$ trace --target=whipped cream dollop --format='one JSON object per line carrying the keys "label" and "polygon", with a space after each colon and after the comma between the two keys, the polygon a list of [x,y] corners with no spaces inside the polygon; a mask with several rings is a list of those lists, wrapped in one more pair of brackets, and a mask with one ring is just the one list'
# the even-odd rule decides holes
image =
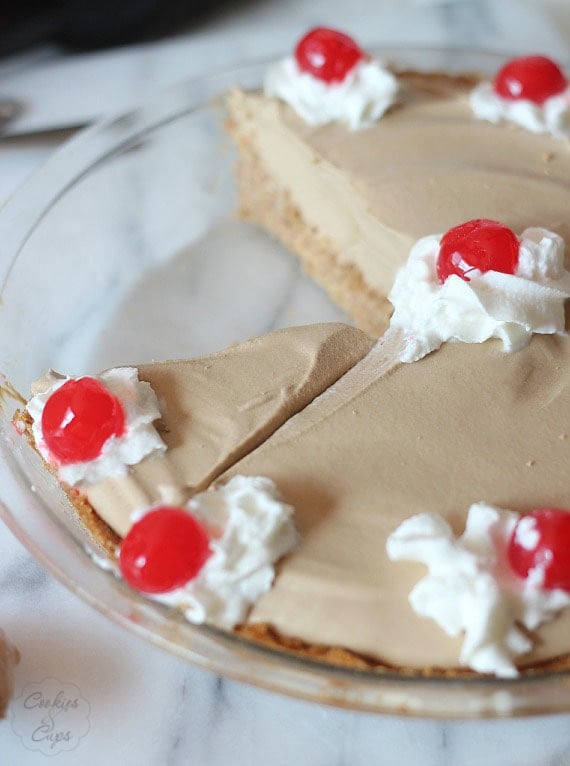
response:
{"label": "whipped cream dollop", "polygon": [[44,441],[42,430],[42,416],[45,404],[53,393],[70,379],[52,372],[34,384],[36,395],[31,398],[26,407],[33,420],[32,429],[36,447],[46,461],[57,468],[58,479],[72,486],[95,483],[108,477],[126,475],[129,466],[137,464],[146,457],[157,455],[166,451],[166,447],[152,423],[161,417],[157,398],[149,383],[139,380],[137,368],[125,367],[109,370],[93,377],[105,385],[108,390],[118,398],[123,408],[125,417],[125,432],[120,436],[113,436],[106,441],[98,457],[90,461],[61,464],[55,459]]}
{"label": "whipped cream dollop", "polygon": [[513,353],[529,343],[533,333],[546,334],[563,333],[565,328],[565,301],[570,295],[570,273],[564,267],[564,240],[558,235],[543,228],[528,228],[522,233],[517,270],[513,275],[492,271],[470,270],[468,282],[453,273],[441,285],[435,272],[442,234],[423,237],[413,246],[406,264],[397,274],[389,299],[395,308],[390,325],[401,330],[406,341],[400,357],[403,362],[416,361],[450,340],[472,343],[479,343],[493,337],[501,340],[505,351]]}
{"label": "whipped cream dollop", "polygon": [[549,97],[541,105],[526,99],[509,100],[504,98],[495,91],[492,82],[482,82],[473,89],[470,95],[470,102],[473,113],[477,118],[486,120],[496,124],[502,121],[509,121],[519,125],[534,133],[549,133],[557,138],[566,138],[570,136],[570,86],[560,94]]}
{"label": "whipped cream dollop", "polygon": [[570,604],[570,594],[558,589],[549,590],[541,588],[544,572],[537,567],[524,579],[517,577],[510,568],[507,556],[508,543],[519,518],[516,513],[480,502],[470,506],[464,533],[456,538],[448,523],[437,514],[423,513],[407,519],[388,538],[386,547],[389,559],[421,562],[428,567],[428,573],[412,590],[408,599],[417,615],[433,619],[451,637],[464,636],[460,656],[460,663],[478,672],[495,674],[500,677],[516,677],[518,673],[514,660],[532,649],[532,640],[521,626],[532,632],[544,622],[551,620],[559,610]]}
{"label": "whipped cream dollop", "polygon": [[291,106],[304,121],[312,125],[321,125],[336,121],[344,123],[353,130],[369,127],[381,118],[391,105],[395,103],[398,91],[397,78],[378,61],[365,59],[357,63],[341,82],[329,84],[300,69],[295,58],[290,56],[270,67],[266,74],[264,82],[264,92],[267,97],[281,99]]}
{"label": "whipped cream dollop", "polygon": [[[275,575],[274,563],[297,545],[298,535],[293,522],[293,508],[283,503],[274,483],[267,477],[249,477],[237,475],[227,483],[194,496],[187,506],[190,513],[200,520],[210,535],[211,556],[195,578],[182,587],[165,594],[151,596],[156,600],[182,610],[191,623],[205,622],[229,629],[243,622],[252,605],[271,588]],[[133,520],[137,520],[142,516],[138,513]]]}

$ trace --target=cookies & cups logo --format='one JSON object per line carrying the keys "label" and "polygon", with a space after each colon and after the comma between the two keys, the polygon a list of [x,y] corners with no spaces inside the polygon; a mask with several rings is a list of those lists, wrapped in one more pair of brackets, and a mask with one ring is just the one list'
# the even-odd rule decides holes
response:
{"label": "cookies & cups logo", "polygon": [[27,684],[22,693],[13,703],[11,708],[12,728],[27,749],[39,751],[46,755],[53,755],[63,751],[74,750],[89,731],[90,705],[76,685],[48,678],[40,682]]}

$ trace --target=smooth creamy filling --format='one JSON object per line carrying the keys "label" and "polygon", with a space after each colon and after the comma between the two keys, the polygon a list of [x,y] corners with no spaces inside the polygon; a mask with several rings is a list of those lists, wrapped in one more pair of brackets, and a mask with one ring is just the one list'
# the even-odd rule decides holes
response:
{"label": "smooth creamy filling", "polygon": [[354,133],[339,125],[308,126],[285,105],[258,95],[234,91],[229,97],[229,108],[237,130],[251,141],[269,175],[281,189],[286,190],[308,224],[321,234],[342,263],[356,266],[369,286],[384,296],[389,292],[398,268],[404,263],[415,240],[474,218],[498,219],[517,232],[539,224],[570,241],[570,146],[547,135],[511,130],[473,119],[468,97],[471,84],[433,75],[410,74],[402,76],[402,100],[369,129]]}
{"label": "smooth creamy filling", "polygon": [[[385,552],[386,539],[407,517],[424,512],[442,514],[457,535],[465,528],[465,509],[485,496],[487,503],[522,513],[536,507],[570,507],[567,467],[570,456],[570,431],[565,426],[570,408],[570,337],[534,336],[528,347],[506,356],[496,340],[479,345],[450,344],[410,366],[396,364],[402,339],[388,338],[329,390],[225,475],[268,475],[280,489],[285,502],[294,506],[301,545],[285,562],[271,591],[259,599],[248,621],[272,624],[279,632],[313,643],[346,647],[400,667],[459,667],[462,639],[446,636],[434,622],[418,617],[407,605],[408,594],[426,571],[417,563],[392,564]],[[568,653],[570,614],[568,610],[540,628],[540,639],[521,661],[524,665]]]}
{"label": "smooth creamy filling", "polygon": [[183,504],[196,492],[206,488],[220,473],[257,446],[291,417],[331,385],[366,354],[373,344],[373,340],[360,331],[345,325],[332,323],[285,329],[247,342],[207,357],[142,365],[137,368],[139,377],[150,384],[161,404],[162,418],[156,425],[167,448],[164,454],[148,458],[131,468],[127,475],[107,477],[81,489],[100,517],[119,535],[124,536],[131,525],[131,513],[136,509],[160,503]]}

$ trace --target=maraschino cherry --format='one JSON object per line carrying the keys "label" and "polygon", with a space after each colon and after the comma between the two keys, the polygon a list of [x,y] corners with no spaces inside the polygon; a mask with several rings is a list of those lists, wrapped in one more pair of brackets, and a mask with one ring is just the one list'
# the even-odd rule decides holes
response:
{"label": "maraschino cherry", "polygon": [[[544,571],[543,587],[550,589],[559,588],[570,591],[570,511],[557,508],[541,508],[523,516],[519,519],[509,542],[508,551],[509,562],[514,572],[522,578],[526,578],[532,568],[539,567]],[[530,518],[534,521],[528,536],[528,541],[523,546],[519,526]]]}
{"label": "maraschino cherry", "polygon": [[329,84],[342,82],[350,71],[364,58],[364,53],[355,41],[344,33],[321,26],[310,31],[300,40],[295,49],[295,58],[300,69]]}
{"label": "maraschino cherry", "polygon": [[503,98],[510,100],[517,100],[522,99],[531,101],[539,105],[543,104],[547,99],[560,93],[566,89],[568,83],[564,74],[556,63],[547,57],[537,55],[511,59],[500,69],[495,78],[494,83],[495,92]]}
{"label": "maraschino cherry", "polygon": [[120,401],[99,381],[90,377],[84,377],[74,380],[69,380],[57,389],[48,399],[42,413],[41,425],[44,442],[50,452],[61,465],[92,460],[100,455],[103,447],[109,438],[122,435],[125,430],[125,414]]}
{"label": "maraschino cherry", "polygon": [[518,264],[519,254],[519,241],[513,231],[501,223],[486,219],[475,219],[448,230],[441,240],[436,269],[439,281],[443,284],[449,276],[456,275],[465,281],[469,281],[469,272],[477,269],[482,272],[491,271],[514,274]]}
{"label": "maraschino cherry", "polygon": [[164,593],[183,586],[197,576],[211,554],[208,535],[199,522],[190,514],[182,508],[169,506],[161,506],[151,510],[132,526],[121,544],[119,556],[119,566],[124,579],[134,588],[145,593]]}

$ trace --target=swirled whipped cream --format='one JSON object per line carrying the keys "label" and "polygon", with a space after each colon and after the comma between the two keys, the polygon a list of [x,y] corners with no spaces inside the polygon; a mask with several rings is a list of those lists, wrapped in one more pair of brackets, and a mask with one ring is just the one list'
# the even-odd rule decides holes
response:
{"label": "swirled whipped cream", "polygon": [[30,399],[26,407],[33,420],[32,429],[36,447],[46,461],[57,468],[58,479],[72,486],[95,483],[111,476],[126,475],[129,465],[135,465],[148,456],[162,454],[167,448],[152,423],[161,417],[157,398],[149,383],[139,380],[136,368],[124,367],[112,369],[94,377],[105,385],[107,389],[120,400],[125,416],[125,432],[120,436],[113,436],[106,441],[98,457],[89,461],[59,464],[45,443],[41,426],[44,407],[51,395],[70,379],[52,372],[33,385],[39,392]]}
{"label": "swirled whipped cream", "polygon": [[[210,535],[212,554],[196,577],[184,586],[168,593],[152,596],[156,600],[182,610],[187,620],[193,623],[205,622],[229,629],[242,622],[253,604],[271,588],[275,575],[274,563],[296,546],[298,537],[293,521],[293,508],[283,503],[273,482],[266,477],[249,477],[237,475],[226,484],[194,496],[186,508],[202,523]],[[139,513],[132,520],[140,518]]]}
{"label": "swirled whipped cream", "polygon": [[422,238],[413,246],[406,264],[399,272],[388,297],[395,308],[390,325],[401,330],[405,338],[405,346],[400,357],[403,362],[416,361],[450,340],[472,343],[479,343],[493,337],[501,339],[505,351],[513,353],[529,343],[533,333],[551,334],[564,332],[565,324],[564,302],[570,295],[570,273],[564,267],[564,242],[559,235],[542,228],[528,228],[523,232],[520,242],[518,267],[513,275],[492,271],[470,270],[468,282],[456,275],[449,276],[441,285],[435,270],[442,235],[433,235]]}
{"label": "swirled whipped cream", "polygon": [[508,565],[507,546],[519,517],[516,513],[479,502],[470,507],[464,533],[456,538],[447,522],[437,514],[423,513],[407,519],[388,538],[386,547],[389,559],[421,562],[428,567],[428,573],[412,590],[409,597],[410,605],[419,616],[431,618],[451,637],[464,636],[459,663],[478,672],[495,674],[500,677],[516,677],[518,673],[514,660],[532,649],[532,640],[519,626],[533,632],[543,623],[552,619],[560,609],[570,605],[570,594],[558,589],[548,590],[541,588],[543,572],[537,568],[524,579],[517,577]]}
{"label": "swirled whipped cream", "polygon": [[526,99],[505,99],[496,92],[491,82],[482,82],[473,89],[470,95],[470,102],[473,112],[477,118],[486,120],[496,124],[502,121],[509,121],[519,125],[534,133],[549,133],[557,138],[566,138],[570,136],[570,86],[560,94],[549,97],[541,105]]}
{"label": "swirled whipped cream", "polygon": [[353,130],[369,127],[381,118],[391,105],[395,102],[398,91],[398,80],[379,61],[365,59],[356,64],[341,82],[329,84],[300,69],[294,57],[290,56],[275,64],[267,70],[264,82],[264,92],[267,97],[281,99],[291,106],[304,121],[312,125],[321,125],[336,121],[344,123]]}

